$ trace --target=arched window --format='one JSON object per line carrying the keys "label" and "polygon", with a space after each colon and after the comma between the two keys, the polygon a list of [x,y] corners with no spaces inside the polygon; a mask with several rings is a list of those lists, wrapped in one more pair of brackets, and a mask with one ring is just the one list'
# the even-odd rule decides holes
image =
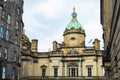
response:
{"label": "arched window", "polygon": [[42,77],[45,77],[46,75],[46,71],[47,67],[44,65],[42,65],[41,68]]}

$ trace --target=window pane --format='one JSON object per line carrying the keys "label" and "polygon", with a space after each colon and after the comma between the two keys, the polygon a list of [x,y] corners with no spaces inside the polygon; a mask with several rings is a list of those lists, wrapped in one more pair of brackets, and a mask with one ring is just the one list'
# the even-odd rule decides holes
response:
{"label": "window pane", "polygon": [[69,76],[73,77],[78,76],[78,68],[69,68]]}
{"label": "window pane", "polygon": [[54,68],[54,77],[57,77],[58,75],[58,68]]}
{"label": "window pane", "polygon": [[71,72],[73,78],[75,75],[75,68],[71,68],[72,74]]}
{"label": "window pane", "polygon": [[18,35],[15,35],[14,45],[15,43],[17,46],[18,42]]}
{"label": "window pane", "polygon": [[6,40],[9,40],[9,32],[10,31],[6,30]]}
{"label": "window pane", "polygon": [[18,29],[19,24],[17,20],[16,23],[16,29]]}
{"label": "window pane", "polygon": [[0,27],[0,38],[3,38],[3,27]]}
{"label": "window pane", "polygon": [[6,69],[7,68],[3,67],[2,74],[2,79],[5,79],[5,73]]}
{"label": "window pane", "polygon": [[20,13],[20,9],[18,7],[17,9],[17,13],[19,16]]}
{"label": "window pane", "polygon": [[2,20],[4,20],[5,16],[5,11],[2,10]]}
{"label": "window pane", "polygon": [[92,76],[92,72],[91,68],[88,68],[88,77],[91,77]]}
{"label": "window pane", "polygon": [[10,24],[11,20],[11,17],[8,13],[7,19],[7,23]]}
{"label": "window pane", "polygon": [[42,76],[44,77],[46,73],[46,69],[42,69]]}
{"label": "window pane", "polygon": [[2,47],[0,47],[0,57],[2,57]]}
{"label": "window pane", "polygon": [[14,59],[12,60],[16,61],[17,57],[17,53],[18,52],[14,51]]}
{"label": "window pane", "polygon": [[14,40],[14,44],[17,45],[17,40]]}
{"label": "window pane", "polygon": [[8,53],[8,48],[5,48],[4,53],[4,58],[7,59]]}

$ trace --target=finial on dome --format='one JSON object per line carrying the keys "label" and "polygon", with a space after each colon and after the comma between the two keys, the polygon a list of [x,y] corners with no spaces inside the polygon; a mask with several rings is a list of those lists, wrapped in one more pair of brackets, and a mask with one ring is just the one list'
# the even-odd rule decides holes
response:
{"label": "finial on dome", "polygon": [[77,17],[77,13],[75,11],[75,7],[73,7],[72,17],[75,18]]}
{"label": "finial on dome", "polygon": [[73,12],[75,12],[75,7],[73,7]]}

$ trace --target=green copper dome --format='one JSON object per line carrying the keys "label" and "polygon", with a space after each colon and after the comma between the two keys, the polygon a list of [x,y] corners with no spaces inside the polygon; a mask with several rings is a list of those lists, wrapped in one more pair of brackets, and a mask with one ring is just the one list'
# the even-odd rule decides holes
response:
{"label": "green copper dome", "polygon": [[75,29],[79,29],[83,30],[83,29],[82,25],[78,22],[77,17],[77,12],[76,14],[75,9],[72,14],[72,19],[68,24],[66,27],[66,30],[69,30],[74,28]]}

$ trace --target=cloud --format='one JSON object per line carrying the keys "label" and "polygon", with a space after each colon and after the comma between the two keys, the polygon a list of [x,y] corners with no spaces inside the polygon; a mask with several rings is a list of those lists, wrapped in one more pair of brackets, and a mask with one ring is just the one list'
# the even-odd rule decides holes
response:
{"label": "cloud", "polygon": [[25,0],[24,3],[24,18],[23,20],[25,25],[25,29],[26,33],[30,39],[37,38],[39,41],[39,45],[38,50],[41,51],[48,51],[49,48],[53,49],[52,48],[52,42],[55,40],[59,42],[62,42],[63,40],[63,32],[66,26],[69,22],[71,19],[72,7],[74,6],[76,7],[76,11],[78,15],[78,20],[83,26],[86,32],[86,41],[86,45],[91,45],[87,43],[91,38],[97,38],[101,40],[102,40],[102,28],[100,24],[100,15],[99,1],[97,0],[91,0],[93,1],[85,0]]}
{"label": "cloud", "polygon": [[[45,1],[40,1],[37,3],[36,4],[36,5],[32,7],[32,10],[35,10],[31,13],[35,15],[38,14],[39,14],[46,18],[52,20],[50,19],[55,19],[60,16],[58,15],[64,11],[63,10],[66,5],[66,3],[65,5],[66,1],[60,0],[43,0]],[[59,14],[57,14],[58,12]]]}

